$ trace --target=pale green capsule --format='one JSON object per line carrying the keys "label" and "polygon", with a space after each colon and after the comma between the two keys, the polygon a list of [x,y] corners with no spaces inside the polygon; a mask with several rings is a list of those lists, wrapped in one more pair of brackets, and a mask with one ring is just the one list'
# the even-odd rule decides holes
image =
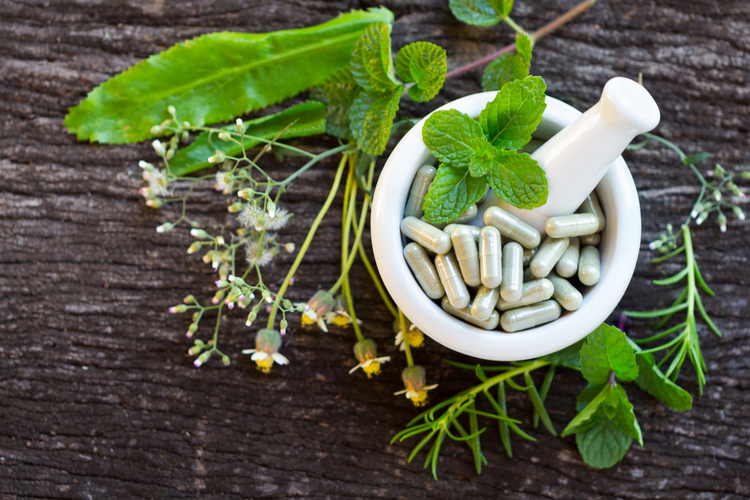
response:
{"label": "pale green capsule", "polygon": [[577,210],[577,213],[592,213],[597,217],[599,221],[598,232],[601,232],[604,228],[606,224],[606,220],[602,209],[597,196],[595,192],[592,192]]}
{"label": "pale green capsule", "polygon": [[472,316],[479,320],[485,320],[489,318],[495,307],[500,297],[497,288],[488,288],[484,286],[480,286],[470,308]]}
{"label": "pale green capsule", "polygon": [[569,245],[569,237],[555,238],[548,236],[537,252],[529,266],[534,276],[541,278],[546,277],[554,267]]}
{"label": "pale green capsule", "polygon": [[580,239],[580,246],[595,246],[595,247],[599,245],[601,241],[601,233],[595,233],[591,235],[581,236]]}
{"label": "pale green capsule", "polygon": [[479,286],[481,282],[480,268],[478,251],[476,243],[469,228],[465,226],[460,225],[452,231],[451,238],[453,247],[465,284],[469,286]]}
{"label": "pale green capsule", "polygon": [[547,301],[524,307],[507,311],[502,315],[500,320],[501,328],[507,332],[514,332],[531,328],[553,321],[559,317],[561,313],[561,309],[558,303],[552,299]]}
{"label": "pale green capsule", "polygon": [[548,235],[557,238],[589,235],[598,231],[599,219],[593,214],[586,213],[584,214],[574,214],[563,216],[553,217],[547,220],[545,224],[545,230]]}
{"label": "pale green capsule", "polygon": [[509,213],[499,208],[494,206],[487,209],[483,216],[485,224],[496,227],[502,235],[521,244],[524,247],[530,249],[537,247],[541,240],[541,235],[536,229],[525,223]]}
{"label": "pale green capsule", "polygon": [[435,178],[437,171],[435,167],[428,165],[424,165],[418,169],[413,181],[407,201],[404,213],[404,217],[413,216],[417,218],[422,217],[424,200],[431,184]]}
{"label": "pale green capsule", "polygon": [[521,298],[517,301],[513,302],[506,301],[501,298],[497,303],[496,307],[501,311],[505,311],[529,305],[547,300],[554,295],[554,286],[552,282],[545,278],[536,280],[524,283],[523,285]]}
{"label": "pale green capsule", "polygon": [[600,278],[601,267],[600,256],[598,249],[592,246],[584,246],[580,253],[578,272],[578,277],[582,284],[589,286],[596,284]]}
{"label": "pale green capsule", "polygon": [[470,229],[475,241],[479,241],[480,232],[480,228],[476,226],[470,225],[464,225],[452,223],[447,225],[443,229],[443,231],[450,235],[454,229],[460,226],[466,227]]}
{"label": "pale green capsule", "polygon": [[467,307],[470,301],[470,296],[467,288],[462,279],[460,269],[456,258],[452,253],[441,255],[435,256],[435,265],[447,298],[454,307],[461,309]]}
{"label": "pale green capsule", "polygon": [[500,294],[503,299],[510,302],[517,301],[522,296],[523,278],[523,271],[522,262],[523,250],[520,244],[512,242],[505,245],[502,255],[502,282],[500,286]]}
{"label": "pale green capsule", "polygon": [[583,298],[581,293],[571,284],[565,279],[560,277],[553,271],[547,277],[552,283],[554,287],[554,291],[552,298],[560,304],[565,309],[569,311],[577,310],[581,306]]}
{"label": "pale green capsule", "polygon": [[405,246],[403,253],[405,260],[425,293],[430,299],[438,299],[445,295],[445,292],[435,267],[424,249],[416,243],[412,242]]}
{"label": "pale green capsule", "polygon": [[456,317],[483,329],[490,330],[496,329],[500,320],[500,316],[498,312],[494,310],[492,312],[488,318],[484,320],[477,320],[471,313],[471,308],[467,307],[463,308],[459,308],[453,307],[447,297],[442,298],[442,306],[443,310]]}
{"label": "pale green capsule", "polygon": [[555,266],[555,270],[561,277],[568,278],[574,276],[578,269],[578,265],[580,245],[580,241],[578,237],[571,237],[567,248]]}
{"label": "pale green capsule", "polygon": [[533,258],[536,254],[538,250],[538,246],[534,248],[528,249],[524,249],[523,254],[523,266],[525,267],[529,266]]}
{"label": "pale green capsule", "polygon": [[476,217],[478,210],[477,205],[473,204],[467,209],[457,218],[452,223],[459,224],[463,224],[472,221]]}
{"label": "pale green capsule", "polygon": [[488,288],[497,288],[502,282],[502,255],[501,236],[498,230],[491,226],[485,226],[480,231],[479,251],[481,283]]}
{"label": "pale green capsule", "polygon": [[438,254],[446,254],[452,247],[450,236],[441,230],[433,226],[414,217],[405,217],[400,224],[401,232],[407,237],[418,243],[426,249]]}

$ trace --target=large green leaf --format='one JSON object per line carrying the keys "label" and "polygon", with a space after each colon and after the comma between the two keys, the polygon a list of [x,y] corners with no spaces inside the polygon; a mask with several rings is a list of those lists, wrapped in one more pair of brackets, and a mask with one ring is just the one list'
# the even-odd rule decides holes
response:
{"label": "large green leaf", "polygon": [[468,24],[482,26],[487,26],[496,24],[502,20],[504,16],[497,10],[504,11],[501,1],[497,0],[449,0],[449,6],[451,11],[456,18],[461,21]]}
{"label": "large green leaf", "polygon": [[392,125],[398,108],[400,96],[403,91],[403,86],[397,86],[391,94],[372,95],[361,91],[354,99],[349,111],[349,116],[352,133],[358,144],[365,153],[379,155],[383,153],[390,135]]}
{"label": "large green leaf", "polygon": [[478,144],[485,141],[480,124],[468,115],[457,110],[456,109],[437,111],[430,115],[425,122],[422,132],[423,142],[441,162],[449,163],[455,166],[468,166]]}
{"label": "large green leaf", "polygon": [[639,370],[635,357],[634,350],[627,340],[626,335],[614,326],[603,324],[586,337],[586,341],[580,351],[580,355],[583,375],[586,380],[593,384],[600,384],[608,381],[610,372],[614,371],[616,378],[622,381],[634,381],[638,375]]}
{"label": "large green leaf", "polygon": [[551,362],[555,365],[562,366],[580,371],[580,357],[579,352],[582,345],[583,345],[584,339],[582,339],[574,344],[556,352],[544,356],[540,359]]}
{"label": "large green leaf", "polygon": [[451,222],[482,197],[486,191],[487,183],[484,178],[472,177],[466,167],[458,167],[443,163],[439,168],[435,177],[425,198],[424,206],[425,218],[431,222],[438,223]]}
{"label": "large green leaf", "polygon": [[488,140],[497,148],[520,149],[531,139],[531,135],[541,121],[542,114],[546,107],[544,94],[546,86],[542,77],[529,76],[521,80],[517,80],[504,85],[493,101],[487,104],[484,110],[480,113],[479,121]]}
{"label": "large green leaf", "polygon": [[167,106],[174,105],[180,120],[199,125],[228,121],[243,113],[276,103],[323,82],[348,64],[356,41],[364,30],[375,22],[392,23],[393,13],[384,8],[367,11],[354,11],[317,26],[300,29],[258,34],[224,32],[208,34],[179,44],[138,64],[94,89],[82,103],[71,109],[64,123],[78,138],[107,143],[135,142],[151,137],[150,128],[168,118]]}
{"label": "large green leaf", "polygon": [[487,179],[495,194],[514,206],[525,209],[530,209],[544,205],[548,196],[548,183],[544,172],[536,160],[532,159],[529,154],[508,150],[500,150],[493,148],[494,156],[483,156],[475,155],[472,161],[489,163],[487,170]]}
{"label": "large green leaf", "polygon": [[610,399],[619,399],[619,404],[614,408],[614,404],[611,412],[608,416],[619,429],[633,438],[637,439],[640,445],[643,446],[642,432],[635,416],[633,406],[629,401],[626,393],[622,385],[618,384],[612,388],[614,394]]}
{"label": "large green leaf", "polygon": [[398,76],[406,83],[415,83],[408,91],[412,100],[419,102],[425,102],[435,97],[443,85],[447,71],[446,54],[445,50],[434,44],[427,42],[416,42],[403,47],[397,55],[395,65]]}
{"label": "large green leaf", "polygon": [[596,424],[584,431],[576,433],[576,443],[585,463],[594,468],[608,468],[613,466],[621,460],[630,447],[633,438],[619,429],[613,422],[605,417],[601,417]]}
{"label": "large green leaf", "polygon": [[390,24],[382,23],[376,23],[367,27],[356,42],[352,55],[350,65],[352,75],[357,84],[370,94],[385,93],[391,93],[399,84],[394,75],[394,67],[392,59],[390,34],[391,30]]}
{"label": "large green leaf", "polygon": [[[324,133],[326,122],[324,104],[315,102],[308,102],[293,107],[285,111],[244,122],[246,129],[244,144],[246,150],[261,144],[261,141],[255,140],[247,136],[269,140],[273,139],[291,124],[280,138],[287,138],[308,136]],[[218,134],[211,134],[205,131],[189,146],[179,150],[170,163],[171,173],[178,176],[199,171],[210,166],[208,159],[217,149],[223,152],[228,156],[238,156],[241,152],[241,146],[233,141],[224,141],[218,138]],[[233,124],[222,128],[235,134],[237,127]]]}
{"label": "large green leaf", "polygon": [[686,391],[672,382],[669,378],[667,378],[655,364],[655,359],[651,353],[640,353],[636,355],[636,359],[639,369],[638,377],[635,379],[635,383],[644,391],[657,398],[672,408],[681,411],[685,411],[691,409],[693,400],[692,396]]}

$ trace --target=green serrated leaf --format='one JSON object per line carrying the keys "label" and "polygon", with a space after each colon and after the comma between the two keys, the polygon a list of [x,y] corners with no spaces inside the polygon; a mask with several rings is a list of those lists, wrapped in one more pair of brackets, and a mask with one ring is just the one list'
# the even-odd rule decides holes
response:
{"label": "green serrated leaf", "polygon": [[623,381],[633,381],[638,375],[638,366],[635,359],[634,349],[628,342],[625,334],[613,326],[602,324],[593,332],[589,334],[580,352],[582,371],[583,377],[592,384],[600,384],[608,381],[610,372],[614,371],[617,379]]}
{"label": "green serrated leaf", "polygon": [[451,11],[456,18],[460,21],[468,24],[480,26],[488,26],[496,24],[502,20],[504,16],[500,15],[493,6],[493,3],[488,0],[449,0],[449,6]]}
{"label": "green serrated leaf", "polygon": [[509,16],[513,6],[513,0],[489,0],[495,10],[500,15],[504,18]]}
{"label": "green serrated leaf", "polygon": [[367,27],[355,44],[350,63],[351,73],[356,83],[370,94],[385,93],[391,93],[400,84],[395,78],[392,58],[390,37],[391,31],[391,24],[381,23],[375,23]]}
{"label": "green serrated leaf", "polygon": [[350,108],[349,116],[352,133],[359,146],[365,153],[379,155],[383,153],[390,135],[390,130],[398,108],[400,96],[403,90],[403,85],[395,88],[394,94],[372,95],[361,91],[355,98]]}
{"label": "green serrated leaf", "polygon": [[606,386],[606,384],[591,384],[589,383],[583,391],[577,396],[576,403],[576,411],[581,412]]}
{"label": "green serrated leaf", "polygon": [[469,167],[470,174],[474,177],[481,177],[487,175],[494,167],[494,159],[497,150],[493,146],[487,142],[480,142],[478,145],[476,150],[469,163]]}
{"label": "green serrated leaf", "polygon": [[438,223],[451,222],[485,194],[487,184],[484,179],[471,177],[467,168],[463,167],[456,167],[448,164],[444,164],[439,167],[436,175],[425,198],[424,209],[426,219],[431,222]]}
{"label": "green serrated leaf", "polygon": [[244,113],[274,104],[321,83],[348,64],[356,41],[367,26],[377,22],[391,23],[394,15],[388,9],[381,8],[368,11],[354,11],[317,26],[307,28],[259,34],[222,32],[208,34],[179,44],[138,64],[94,89],[83,102],[69,111],[64,123],[78,138],[107,143],[137,142],[152,137],[151,128],[169,118],[167,107],[172,104],[176,109],[179,120],[201,125],[228,121]]}
{"label": "green serrated leaf", "polygon": [[487,104],[484,110],[480,113],[479,120],[486,137],[496,148],[519,149],[529,142],[531,135],[541,121],[542,115],[546,107],[545,96],[546,85],[541,77],[529,76],[523,79],[511,82],[504,85],[493,101]]}
{"label": "green serrated leaf", "polygon": [[435,97],[443,85],[447,71],[446,54],[445,50],[434,44],[427,42],[416,42],[403,47],[397,55],[395,65],[398,76],[406,83],[416,83],[408,91],[411,99],[418,102],[425,102]]}
{"label": "green serrated leaf", "polygon": [[555,365],[562,366],[580,371],[581,369],[579,351],[585,340],[586,339],[581,339],[581,340],[561,350],[542,357],[541,360],[549,361]]}
{"label": "green serrated leaf", "polygon": [[[243,125],[247,128],[244,143],[246,151],[262,143],[247,136],[269,140],[273,139],[288,126],[292,124],[280,138],[302,137],[325,133],[325,105],[315,102],[308,102],[290,108],[282,112],[251,120],[245,121]],[[241,154],[242,147],[234,141],[224,141],[218,138],[218,134],[205,132],[196,138],[190,146],[178,150],[173,159],[169,162],[171,174],[178,176],[196,172],[215,165],[209,163],[208,158],[214,154],[216,150],[222,151],[226,156],[237,156]],[[235,124],[221,128],[232,133],[236,132]]]}
{"label": "green serrated leaf", "polygon": [[691,409],[693,400],[692,396],[686,391],[675,384],[664,375],[656,365],[654,356],[649,353],[641,354],[636,355],[636,360],[639,367],[639,373],[635,381],[639,388],[660,400],[670,407],[680,411],[685,411]]}
{"label": "green serrated leaf", "polygon": [[610,385],[604,386],[590,386],[585,389],[583,394],[579,397],[583,396],[586,398],[590,397],[594,389],[598,389],[597,394],[586,404],[566,427],[562,434],[562,437],[572,434],[584,431],[596,424],[604,413],[604,409],[611,395],[612,389]]}
{"label": "green serrated leaf", "polygon": [[314,88],[311,92],[310,99],[325,104],[326,133],[330,135],[344,139],[351,137],[349,114],[350,107],[356,97],[360,91],[360,87],[354,83],[339,82],[341,83],[332,83],[319,87]]}
{"label": "green serrated leaf", "polygon": [[602,417],[590,428],[576,434],[576,443],[584,461],[588,465],[595,468],[608,468],[613,466],[621,460],[630,447],[633,438],[623,432],[608,418]]}
{"label": "green serrated leaf", "polygon": [[619,384],[611,388],[612,392],[611,400],[617,399],[618,406],[613,407],[612,415],[607,415],[617,427],[622,431],[638,441],[641,446],[643,446],[642,432],[635,416],[632,405],[629,401],[623,386]]}
{"label": "green serrated leaf", "polygon": [[427,118],[422,131],[422,136],[424,143],[437,158],[442,162],[461,167],[467,167],[473,155],[478,144],[485,141],[482,129],[478,122],[468,115],[452,108],[451,110],[436,111]]}
{"label": "green serrated leaf", "polygon": [[530,39],[524,34],[519,34],[516,38],[516,52],[506,53],[501,55],[488,64],[484,71],[482,81],[482,87],[484,91],[500,90],[505,84],[513,81],[522,79],[528,77],[532,53],[532,45]]}
{"label": "green serrated leaf", "polygon": [[537,162],[527,154],[514,151],[495,149],[495,157],[491,160],[493,164],[487,175],[488,182],[496,194],[509,203],[519,208],[528,209],[544,205],[548,195],[548,184],[544,172]]}

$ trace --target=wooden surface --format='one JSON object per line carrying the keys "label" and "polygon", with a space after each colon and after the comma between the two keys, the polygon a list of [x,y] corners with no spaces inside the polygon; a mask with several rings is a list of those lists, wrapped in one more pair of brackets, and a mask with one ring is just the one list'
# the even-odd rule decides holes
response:
{"label": "wooden surface", "polygon": [[[79,143],[62,128],[63,115],[96,85],[138,61],[184,39],[215,30],[258,32],[316,24],[348,9],[376,5],[361,2],[116,0],[109,2],[0,0],[0,411],[0,498],[330,498],[334,497],[574,499],[595,498],[750,499],[750,312],[750,221],[730,220],[728,232],[721,235],[713,219],[694,231],[698,262],[720,297],[705,302],[726,338],[720,340],[701,327],[708,372],[708,387],[689,413],[676,413],[633,387],[627,387],[644,433],[645,449],[635,445],[616,468],[599,472],[582,464],[573,439],[558,439],[536,430],[537,444],[514,439],[515,458],[504,456],[494,426],[485,434],[484,449],[490,464],[477,477],[468,450],[455,442],[446,444],[437,482],[418,463],[406,464],[411,443],[390,446],[387,441],[417,412],[402,396],[394,397],[405,361],[393,346],[390,319],[361,265],[354,267],[353,284],[364,331],[395,359],[376,380],[346,373],[353,364],[351,330],[301,330],[295,318],[283,349],[292,365],[263,376],[240,350],[252,346],[252,335],[238,314],[227,320],[220,346],[233,357],[228,369],[215,362],[196,370],[186,352],[188,318],[166,314],[188,292],[210,295],[214,278],[197,257],[184,254],[191,240],[184,228],[163,236],[153,229],[174,212],[154,212],[140,200],[138,159],[155,159],[148,144],[110,146]],[[595,101],[603,84],[612,76],[643,77],[662,109],[660,132],[690,153],[708,151],[727,168],[747,169],[750,162],[750,3],[743,0],[603,0],[590,11],[537,45],[531,71],[546,78],[550,95]],[[620,306],[627,309],[653,309],[673,299],[649,280],[673,274],[676,265],[652,265],[647,245],[667,223],[682,221],[698,191],[692,175],[665,149],[654,147],[626,156],[641,194],[644,234],[636,275]],[[416,40],[434,41],[447,49],[450,69],[489,53],[512,40],[506,27],[480,28],[462,25],[450,16],[446,0],[386,1],[395,14],[394,48]],[[288,296],[304,301],[320,286],[330,286],[338,274],[340,196]],[[305,175],[286,198],[285,206],[297,215],[283,236],[300,244],[333,179],[333,159]],[[445,367],[441,356],[472,362],[429,341],[414,356],[427,370],[429,381],[441,384],[431,399],[437,401],[475,383],[473,375]],[[574,398],[584,385],[579,374],[560,370],[547,405],[559,430],[574,416]],[[571,0],[516,0],[515,17],[521,25],[534,30],[574,5]],[[224,201],[208,184],[198,189],[190,210],[212,228],[228,221]],[[478,91],[479,72],[449,82],[434,102],[402,108],[417,117],[450,100]],[[511,413],[530,428],[531,408],[524,395],[510,399]],[[292,258],[282,254],[269,272],[280,281]],[[685,369],[680,382],[695,395],[694,373]],[[314,139],[298,142],[308,148],[330,147],[334,141]],[[288,160],[278,171],[289,172],[296,164]]]}

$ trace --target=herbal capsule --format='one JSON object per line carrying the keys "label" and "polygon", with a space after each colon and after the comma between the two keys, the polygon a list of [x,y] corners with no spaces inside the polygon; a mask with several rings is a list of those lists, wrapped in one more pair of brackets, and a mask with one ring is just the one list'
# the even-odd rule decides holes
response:
{"label": "herbal capsule", "polygon": [[447,224],[445,223],[436,223],[429,221],[428,221],[424,216],[419,219],[420,220],[425,223],[441,230],[445,228]]}
{"label": "herbal capsule", "polygon": [[508,332],[514,332],[531,328],[553,321],[559,317],[561,313],[561,309],[558,303],[552,299],[541,303],[507,311],[501,316],[500,322],[502,329]]}
{"label": "herbal capsule", "polygon": [[548,236],[537,252],[529,266],[534,276],[541,278],[546,277],[554,267],[569,245],[569,237],[557,238]]}
{"label": "herbal capsule", "polygon": [[414,217],[407,217],[401,221],[401,232],[407,237],[418,243],[426,249],[438,254],[446,254],[452,247],[450,236],[446,233],[435,227]]}
{"label": "herbal capsule", "polygon": [[470,303],[470,296],[465,284],[462,279],[458,263],[453,253],[442,255],[435,256],[435,265],[447,298],[453,306],[459,309],[465,308]]}
{"label": "herbal capsule", "polygon": [[547,277],[552,283],[554,287],[554,291],[552,298],[560,304],[565,309],[569,311],[577,310],[581,306],[583,298],[581,293],[571,284],[565,279],[560,277],[553,271]]}
{"label": "herbal capsule", "polygon": [[583,246],[595,246],[595,247],[599,245],[601,241],[601,233],[593,233],[595,234],[580,237],[580,245]]}
{"label": "herbal capsule", "polygon": [[563,216],[549,218],[545,225],[545,230],[548,235],[557,238],[587,235],[597,232],[599,224],[598,218],[593,214],[574,214]]}
{"label": "herbal capsule", "polygon": [[470,229],[472,233],[474,240],[478,242],[480,234],[480,228],[476,226],[470,225],[464,225],[453,223],[444,226],[443,231],[450,235],[454,229],[460,226],[466,227]]}
{"label": "herbal capsule", "polygon": [[578,272],[578,277],[582,284],[589,286],[596,284],[599,280],[601,267],[599,251],[596,247],[590,246],[584,246],[580,253]]}
{"label": "herbal capsule", "polygon": [[496,227],[502,235],[507,237],[519,243],[524,247],[530,249],[537,247],[541,240],[541,235],[537,230],[519,219],[498,207],[490,207],[485,212],[483,218],[486,225],[490,225]]}
{"label": "herbal capsule", "polygon": [[498,230],[491,226],[485,226],[480,231],[479,251],[481,283],[488,288],[497,288],[502,283],[502,257],[501,236]]}
{"label": "herbal capsule", "polygon": [[538,247],[530,249],[524,249],[523,254],[523,266],[525,267],[529,266],[533,258],[536,254],[538,250]]}
{"label": "herbal capsule", "polygon": [[500,294],[503,299],[510,302],[519,300],[522,294],[523,280],[523,274],[522,259],[523,251],[521,245],[514,242],[512,242],[505,245],[502,254],[502,282],[500,288]]}
{"label": "herbal capsule", "polygon": [[522,295],[518,301],[510,302],[500,299],[497,303],[496,307],[501,311],[505,311],[529,305],[547,300],[554,295],[554,286],[552,282],[545,278],[528,282],[523,284]]}
{"label": "herbal capsule", "polygon": [[567,248],[556,265],[555,270],[561,277],[568,278],[574,276],[578,268],[580,241],[578,237],[571,237]]}
{"label": "herbal capsule", "polygon": [[599,222],[598,231],[601,232],[604,228],[606,224],[606,220],[597,196],[595,192],[592,192],[586,200],[582,204],[578,209],[576,213],[589,213],[593,214],[598,218]]}
{"label": "herbal capsule", "polygon": [[405,260],[425,293],[430,299],[438,299],[445,295],[445,292],[435,268],[431,260],[424,249],[416,243],[412,242],[405,246],[403,253]]}
{"label": "herbal capsule", "polygon": [[454,316],[474,325],[487,330],[493,330],[497,328],[500,320],[500,316],[498,312],[493,310],[489,317],[484,320],[477,320],[471,313],[471,308],[467,307],[463,308],[459,308],[453,307],[447,297],[444,297],[442,301],[442,306],[443,310]]}
{"label": "herbal capsule", "polygon": [[437,171],[435,167],[428,165],[424,165],[418,169],[412,184],[404,213],[404,217],[413,216],[419,219],[423,214],[423,209],[424,199],[428,191],[431,184],[435,178]]}
{"label": "herbal capsule", "polygon": [[479,320],[485,320],[489,318],[494,310],[499,298],[499,293],[497,288],[489,288],[484,286],[480,286],[470,309],[473,317]]}
{"label": "herbal capsule", "polygon": [[451,238],[455,254],[458,261],[465,284],[469,286],[479,286],[481,283],[479,256],[476,243],[472,235],[471,230],[464,226],[458,226],[451,234]]}
{"label": "herbal capsule", "polygon": [[478,210],[477,206],[478,205],[474,204],[467,209],[457,218],[453,222],[457,224],[463,224],[472,221],[476,217]]}

